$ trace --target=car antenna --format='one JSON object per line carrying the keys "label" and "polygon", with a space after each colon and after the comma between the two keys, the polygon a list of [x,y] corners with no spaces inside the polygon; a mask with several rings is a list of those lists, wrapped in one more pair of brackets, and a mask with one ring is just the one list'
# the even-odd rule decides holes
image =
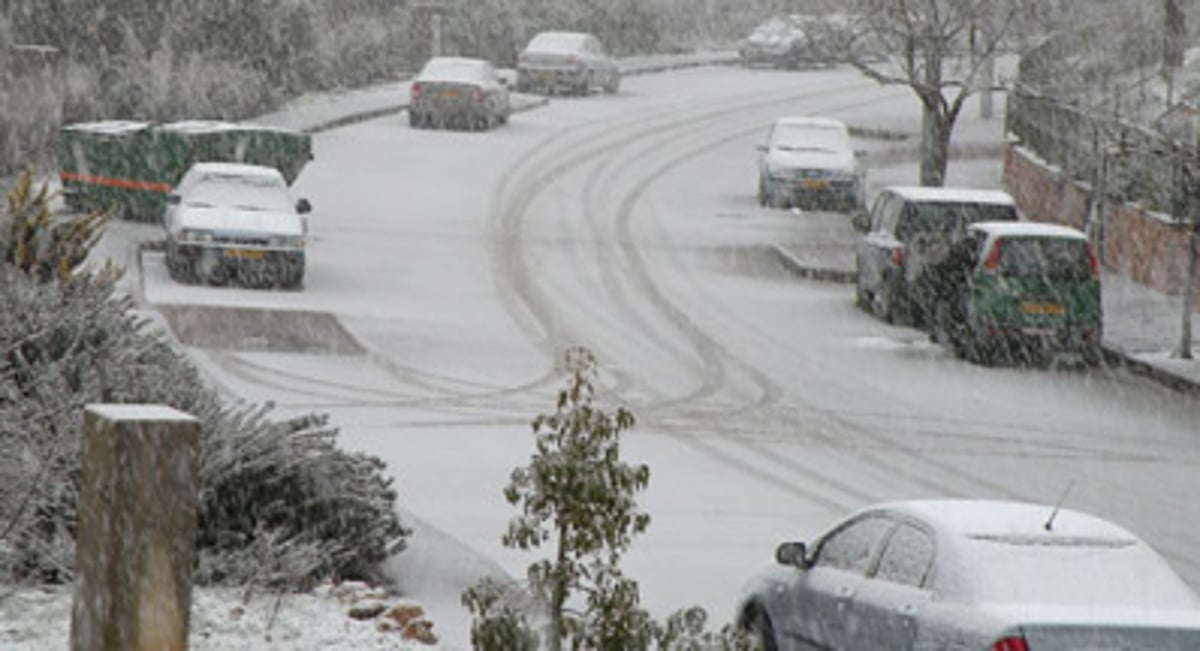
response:
{"label": "car antenna", "polygon": [[1063,504],[1066,500],[1074,486],[1075,480],[1071,479],[1059,500],[1055,506],[1050,516],[1044,524],[1044,529],[1047,531],[1052,531],[1054,522]]}

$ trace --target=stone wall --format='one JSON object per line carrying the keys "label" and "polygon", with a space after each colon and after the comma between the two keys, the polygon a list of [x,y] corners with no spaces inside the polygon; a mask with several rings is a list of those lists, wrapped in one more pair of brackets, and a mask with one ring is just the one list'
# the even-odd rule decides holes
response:
{"label": "stone wall", "polygon": [[[1105,214],[1102,259],[1107,268],[1121,273],[1142,284],[1167,294],[1176,295],[1183,291],[1189,238],[1187,226],[1133,204],[1109,203]],[[1091,188],[1086,184],[1068,178],[1061,171],[1043,163],[1017,145],[1008,144],[1004,152],[1003,183],[1025,217],[1035,221],[1057,223],[1083,229],[1086,225]],[[1093,242],[1099,237],[1099,228],[1090,228]],[[1196,308],[1200,309],[1200,290]],[[1200,276],[1195,286],[1200,289]]]}

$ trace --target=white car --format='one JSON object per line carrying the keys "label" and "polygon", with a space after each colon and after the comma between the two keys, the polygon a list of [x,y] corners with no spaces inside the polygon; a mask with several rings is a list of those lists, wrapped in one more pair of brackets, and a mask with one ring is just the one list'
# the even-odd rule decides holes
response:
{"label": "white car", "polygon": [[518,55],[517,76],[517,91],[553,93],[561,91],[582,95],[590,94],[594,89],[601,89],[607,93],[615,93],[619,90],[620,74],[617,63],[606,52],[598,38],[591,34],[572,32],[543,32],[534,36],[529,43]]}
{"label": "white car", "polygon": [[307,225],[303,215],[311,210],[307,199],[292,202],[284,176],[276,168],[236,163],[201,162],[193,165],[168,196],[162,220],[166,235],[166,264],[171,277],[182,282],[206,281],[212,284],[223,284],[235,280],[247,285],[275,285],[289,289],[299,288],[304,277]]}
{"label": "white car", "polygon": [[1052,651],[1086,649],[1144,649],[1181,651],[1200,649],[1200,601],[1155,551],[1125,528],[1076,511],[1026,503],[962,500],[932,500],[894,503],[867,508],[840,522],[810,546],[788,541],[776,548],[776,564],[749,582],[737,614],[739,625],[760,639],[763,649],[870,649],[878,651]]}
{"label": "white car", "polygon": [[848,212],[861,209],[865,201],[865,170],[861,161],[866,152],[854,150],[847,125],[837,120],[817,117],[786,117],[778,119],[769,127],[764,144],[759,145],[759,176],[757,196],[761,206],[788,207],[794,205],[813,205],[824,208],[830,207]]}

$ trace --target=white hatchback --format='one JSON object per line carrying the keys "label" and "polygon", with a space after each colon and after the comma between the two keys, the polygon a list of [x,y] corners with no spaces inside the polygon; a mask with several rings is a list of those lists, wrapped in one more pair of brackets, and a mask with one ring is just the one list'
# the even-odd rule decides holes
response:
{"label": "white hatchback", "polygon": [[193,165],[168,196],[162,222],[166,235],[166,264],[171,277],[182,282],[206,281],[212,284],[223,284],[235,280],[247,285],[279,286],[290,289],[298,288],[304,279],[307,225],[303,215],[311,210],[307,199],[292,203],[284,176],[275,168],[237,163],[204,162]]}
{"label": "white hatchback", "polygon": [[837,120],[815,117],[787,117],[778,119],[770,126],[764,143],[758,146],[759,164],[758,200],[761,206],[788,207],[794,205],[813,205],[851,212],[862,208],[865,200],[865,169],[861,161],[866,152],[854,150],[847,125]]}

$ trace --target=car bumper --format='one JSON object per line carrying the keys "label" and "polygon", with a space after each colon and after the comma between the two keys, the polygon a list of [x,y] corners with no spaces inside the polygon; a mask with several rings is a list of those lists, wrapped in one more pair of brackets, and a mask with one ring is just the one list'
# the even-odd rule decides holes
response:
{"label": "car bumper", "polygon": [[771,179],[777,194],[785,196],[793,203],[825,207],[830,206],[850,209],[858,206],[860,202],[860,186],[856,180],[798,179]]}
{"label": "car bumper", "polygon": [[1011,351],[1035,353],[1088,353],[1100,346],[1102,339],[1102,328],[1099,324],[1081,325],[1059,325],[1055,326],[1012,324],[985,323],[975,327],[976,337],[981,340],[1004,347]]}
{"label": "car bumper", "polygon": [[192,275],[198,278],[217,282],[237,279],[244,281],[259,281],[284,284],[296,282],[303,274],[305,262],[304,249],[276,248],[212,244],[178,244],[173,246],[174,254],[178,262],[190,268]]}
{"label": "car bumper", "polygon": [[587,80],[587,70],[579,68],[543,67],[518,69],[517,84],[518,90],[525,91],[540,89],[550,90],[571,89],[577,88]]}

